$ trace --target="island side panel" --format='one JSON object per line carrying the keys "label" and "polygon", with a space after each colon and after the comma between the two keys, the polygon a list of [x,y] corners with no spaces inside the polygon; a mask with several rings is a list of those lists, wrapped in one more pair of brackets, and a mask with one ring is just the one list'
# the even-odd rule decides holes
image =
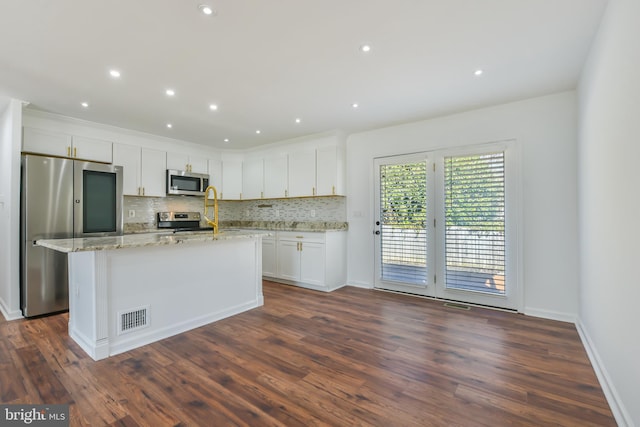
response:
{"label": "island side panel", "polygon": [[95,361],[109,356],[109,346],[107,316],[108,309],[107,290],[107,258],[105,252],[72,252],[68,254],[69,276],[69,334]]}
{"label": "island side panel", "polygon": [[[133,248],[107,251],[109,283],[108,290],[108,318],[110,355],[117,354],[242,312],[262,305],[261,238],[223,240],[211,242],[180,244],[157,247]],[[118,321],[123,313],[147,309],[147,326],[123,333],[118,330]]]}

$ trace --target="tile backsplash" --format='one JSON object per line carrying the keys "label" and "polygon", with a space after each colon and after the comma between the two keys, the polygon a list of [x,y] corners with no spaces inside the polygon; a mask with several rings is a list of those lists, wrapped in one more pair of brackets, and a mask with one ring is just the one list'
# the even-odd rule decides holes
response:
{"label": "tile backsplash", "polygon": [[[329,197],[319,197],[233,201],[219,201],[219,221],[309,221],[346,222],[346,198],[342,196],[333,196]],[[204,203],[202,197],[182,196],[168,196],[163,198],[128,196],[124,196],[124,224],[143,223],[149,224],[150,228],[154,228],[156,223],[156,213],[160,211],[197,211],[203,213]],[[130,211],[134,211],[134,216],[130,217]]]}

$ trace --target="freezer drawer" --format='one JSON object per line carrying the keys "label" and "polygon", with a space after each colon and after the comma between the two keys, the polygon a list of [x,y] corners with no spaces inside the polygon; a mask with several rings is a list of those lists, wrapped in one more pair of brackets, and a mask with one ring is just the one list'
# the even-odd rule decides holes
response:
{"label": "freezer drawer", "polygon": [[38,246],[34,246],[32,242],[23,242],[26,255],[23,259],[23,278],[24,285],[21,289],[22,310],[25,317],[30,317],[67,310],[68,306],[68,277],[67,254]]}

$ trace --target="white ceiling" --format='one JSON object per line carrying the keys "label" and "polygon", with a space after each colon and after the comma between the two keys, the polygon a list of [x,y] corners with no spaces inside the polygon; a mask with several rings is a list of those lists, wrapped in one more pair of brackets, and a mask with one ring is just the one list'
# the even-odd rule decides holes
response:
{"label": "white ceiling", "polygon": [[[607,0],[170,0],[1,0],[0,5],[0,94],[29,102],[32,108],[221,148],[243,148],[331,130],[360,131],[574,88]],[[203,2],[216,10],[216,16],[204,16],[197,8]],[[111,67],[122,71],[118,81],[108,76]],[[173,99],[164,94],[167,87],[176,90]],[[372,46],[368,54],[359,49],[364,43]],[[482,77],[473,76],[475,69],[484,69]],[[220,107],[215,113],[208,108],[212,102]],[[89,108],[80,107],[83,100],[91,103]]]}

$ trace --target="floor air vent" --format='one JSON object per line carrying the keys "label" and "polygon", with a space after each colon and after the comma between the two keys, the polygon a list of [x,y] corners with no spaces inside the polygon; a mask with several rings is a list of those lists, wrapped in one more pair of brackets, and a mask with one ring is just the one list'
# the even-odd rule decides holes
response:
{"label": "floor air vent", "polygon": [[445,307],[458,309],[465,310],[470,310],[470,306],[462,304],[449,302],[444,303],[444,305]]}
{"label": "floor air vent", "polygon": [[118,335],[131,332],[147,327],[149,324],[149,306],[146,306],[124,312],[118,312],[118,318],[119,322],[118,327]]}

